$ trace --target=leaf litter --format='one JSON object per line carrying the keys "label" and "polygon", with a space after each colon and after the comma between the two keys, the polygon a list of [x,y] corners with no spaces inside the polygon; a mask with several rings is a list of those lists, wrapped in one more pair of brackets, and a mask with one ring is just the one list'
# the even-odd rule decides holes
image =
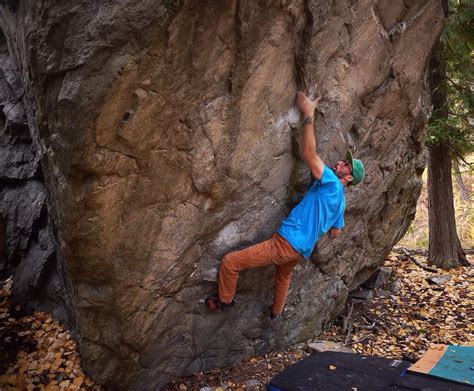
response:
{"label": "leaf litter", "polygon": [[102,389],[83,373],[76,343],[65,329],[48,314],[40,312],[25,316],[20,306],[10,299],[11,294],[12,278],[2,282],[0,286],[0,389],[5,391],[14,390],[43,390],[48,391],[65,390],[69,391],[78,390],[99,390]]}
{"label": "leaf litter", "polygon": [[[336,321],[334,325],[315,339],[296,345],[288,349],[246,359],[229,368],[217,369],[175,379],[163,388],[168,391],[202,390],[206,391],[235,390],[264,390],[271,378],[289,366],[303,359],[312,353],[310,346],[316,341],[328,341],[349,347],[353,352],[407,360],[413,362],[422,356],[431,344],[474,344],[474,271],[472,267],[462,267],[446,271],[429,272],[404,256],[392,254],[384,261],[384,266],[392,268],[393,272],[384,290],[375,290],[372,298],[366,301],[348,300],[345,311]],[[83,372],[76,344],[67,330],[46,313],[37,312],[32,315],[25,315],[19,305],[11,299],[11,278],[0,285],[0,390],[101,390],[102,388]],[[418,263],[423,264],[423,258],[418,258]],[[330,366],[331,370],[337,371],[336,366]]]}

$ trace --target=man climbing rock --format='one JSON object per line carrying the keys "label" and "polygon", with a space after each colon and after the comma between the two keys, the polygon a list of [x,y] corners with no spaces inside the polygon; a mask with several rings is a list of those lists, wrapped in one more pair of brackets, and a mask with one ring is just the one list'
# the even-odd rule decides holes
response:
{"label": "man climbing rock", "polygon": [[321,97],[311,101],[303,92],[298,91],[296,95],[296,103],[303,116],[302,154],[311,171],[314,180],[301,201],[291,212],[270,239],[244,249],[226,254],[220,265],[218,281],[218,296],[206,298],[206,306],[213,310],[233,306],[235,302],[234,298],[238,277],[241,270],[273,264],[276,269],[274,283],[274,299],[270,316],[273,320],[280,315],[283,309],[289,287],[291,272],[301,259],[309,259],[317,242],[322,235],[328,232],[332,238],[336,238],[340,233],[344,225],[345,198],[344,193],[345,186],[360,184],[364,176],[364,167],[361,161],[353,158],[351,152],[347,151],[346,160],[337,162],[335,166],[331,169],[326,166],[317,152],[313,123],[313,116]]}

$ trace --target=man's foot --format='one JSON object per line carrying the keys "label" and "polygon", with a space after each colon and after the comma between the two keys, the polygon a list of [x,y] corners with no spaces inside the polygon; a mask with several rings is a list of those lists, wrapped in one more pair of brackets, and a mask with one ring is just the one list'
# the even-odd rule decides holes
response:
{"label": "man's foot", "polygon": [[224,303],[219,300],[218,297],[213,296],[209,296],[211,297],[206,298],[205,303],[208,308],[212,310],[223,309],[225,308],[234,306],[236,302],[234,298],[230,303]]}
{"label": "man's foot", "polygon": [[270,319],[272,320],[276,320],[280,318],[281,316],[281,314],[274,314],[273,311],[270,311]]}

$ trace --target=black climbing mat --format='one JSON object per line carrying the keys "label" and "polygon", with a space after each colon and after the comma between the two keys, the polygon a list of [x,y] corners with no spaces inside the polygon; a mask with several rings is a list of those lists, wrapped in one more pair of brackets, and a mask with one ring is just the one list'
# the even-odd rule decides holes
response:
{"label": "black climbing mat", "polygon": [[326,391],[348,390],[367,391],[396,390],[462,391],[473,391],[474,387],[455,383],[406,372],[407,368],[411,365],[408,361],[390,359],[373,356],[365,356],[358,354],[335,352],[316,353],[297,363],[292,365],[272,379],[268,386],[268,391],[315,391],[319,390]]}

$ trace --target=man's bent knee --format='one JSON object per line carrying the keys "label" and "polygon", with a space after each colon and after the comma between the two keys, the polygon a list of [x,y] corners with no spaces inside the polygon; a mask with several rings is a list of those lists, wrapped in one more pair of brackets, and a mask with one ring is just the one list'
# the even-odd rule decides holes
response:
{"label": "man's bent knee", "polygon": [[233,269],[233,264],[232,266],[233,261],[232,258],[228,252],[222,259],[220,264],[220,268],[223,269],[229,270],[229,271]]}

